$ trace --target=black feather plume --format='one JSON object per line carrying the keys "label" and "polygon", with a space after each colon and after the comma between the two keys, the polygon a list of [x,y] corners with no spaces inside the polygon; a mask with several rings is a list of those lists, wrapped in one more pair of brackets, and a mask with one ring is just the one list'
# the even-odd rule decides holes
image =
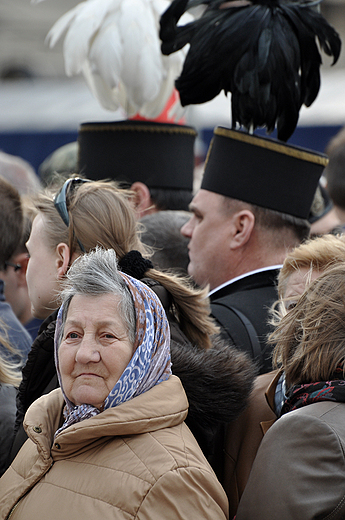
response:
{"label": "black feather plume", "polygon": [[[210,101],[222,91],[232,93],[232,127],[239,125],[253,131],[256,127],[266,127],[268,134],[277,126],[278,139],[287,141],[296,127],[302,105],[311,106],[320,90],[320,66],[322,62],[320,50],[333,57],[333,65],[339,58],[341,42],[338,34],[315,8],[316,2],[273,0],[234,0],[226,2],[222,0],[174,0],[162,17],[160,23],[161,53],[168,55],[180,49],[189,42],[190,46],[180,77],[176,81],[176,87],[179,91],[182,106]],[[200,4],[205,4],[206,8],[200,18],[184,26],[178,26],[178,21],[184,12]]]}

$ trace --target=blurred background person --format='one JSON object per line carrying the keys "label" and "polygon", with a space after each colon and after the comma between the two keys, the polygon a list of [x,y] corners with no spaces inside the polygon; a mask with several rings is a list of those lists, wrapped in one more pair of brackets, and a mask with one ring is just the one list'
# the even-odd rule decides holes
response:
{"label": "blurred background person", "polygon": [[77,173],[78,155],[78,145],[77,141],[73,141],[62,146],[53,151],[40,165],[38,169],[39,176],[43,185],[47,187],[54,184],[57,176],[61,175],[68,176]]}
{"label": "blurred background person", "polygon": [[33,317],[31,309],[31,302],[29,297],[26,276],[27,267],[29,259],[26,244],[29,238],[31,229],[31,218],[25,210],[25,203],[23,204],[24,216],[24,227],[22,237],[11,259],[11,263],[15,266],[13,269],[7,269],[1,275],[4,282],[4,292],[6,301],[10,304],[16,316],[20,322],[30,334],[33,341],[36,338],[39,328],[42,323],[41,319]]}
{"label": "blurred background person", "polygon": [[41,321],[34,318],[31,313],[31,305],[28,293],[26,281],[26,271],[28,259],[27,249],[25,244],[29,237],[31,226],[31,219],[29,214],[25,210],[25,196],[39,192],[42,188],[41,181],[32,167],[28,162],[19,157],[0,151],[0,176],[17,189],[22,199],[23,217],[23,234],[10,260],[15,267],[11,269],[2,270],[1,276],[4,283],[4,292],[6,301],[10,304],[15,314],[20,322],[29,332],[33,340],[36,336]]}
{"label": "blurred background person", "polygon": [[17,189],[0,176],[0,213],[1,217],[0,222],[0,317],[7,330],[2,330],[0,325],[0,333],[7,335],[9,344],[15,348],[16,354],[11,353],[2,345],[0,345],[0,351],[4,358],[16,364],[24,365],[26,361],[28,353],[31,347],[31,337],[20,322],[14,312],[11,306],[5,299],[5,288],[6,280],[15,275],[14,271],[20,271],[21,265],[14,263],[13,256],[22,238],[23,232],[23,214],[20,196]]}
{"label": "blurred background person", "polygon": [[340,223],[342,230],[344,230],[345,222],[345,128],[343,128],[331,139],[326,148],[326,152],[329,157],[329,163],[325,169],[324,176],[326,180],[326,188],[334,205],[335,211]]}
{"label": "blurred background person", "polygon": [[317,236],[329,233],[333,233],[336,234],[341,232],[340,221],[333,203],[325,187],[320,182],[316,190],[308,219],[310,226],[310,236]]}
{"label": "blurred background person", "polygon": [[21,195],[38,192],[42,187],[42,185],[38,176],[32,166],[25,160],[18,156],[11,155],[0,150],[0,175],[15,187]]}
{"label": "blurred background person", "polygon": [[188,246],[189,240],[181,235],[180,229],[188,221],[191,216],[189,212],[181,211],[166,210],[154,213],[143,217],[140,221],[143,225],[143,229],[141,233],[141,238],[144,244],[151,247],[153,253],[150,259],[156,268],[165,270],[168,269],[187,276],[187,269],[189,261],[188,250]]}

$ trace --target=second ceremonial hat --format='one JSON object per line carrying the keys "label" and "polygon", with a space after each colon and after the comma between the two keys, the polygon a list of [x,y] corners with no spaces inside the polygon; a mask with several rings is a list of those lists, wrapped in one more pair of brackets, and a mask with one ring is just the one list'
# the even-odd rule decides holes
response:
{"label": "second ceremonial hat", "polygon": [[100,179],[109,178],[124,182],[129,185],[137,181],[143,182],[150,188],[166,188],[192,191],[193,185],[194,161],[194,144],[197,133],[195,129],[185,125],[136,120],[126,120],[104,123],[84,123],[80,125],[78,137],[78,171],[90,179]]}
{"label": "second ceremonial hat", "polygon": [[288,145],[279,141],[221,127],[216,127],[214,133],[207,156],[201,188],[210,191],[229,197],[300,218],[307,219],[318,183],[319,179],[328,160],[326,155],[296,146]]}

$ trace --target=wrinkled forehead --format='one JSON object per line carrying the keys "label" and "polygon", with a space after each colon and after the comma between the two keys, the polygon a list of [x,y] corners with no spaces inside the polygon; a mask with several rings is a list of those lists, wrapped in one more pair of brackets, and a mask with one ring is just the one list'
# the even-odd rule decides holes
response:
{"label": "wrinkled forehead", "polygon": [[307,268],[303,267],[296,270],[291,274],[287,280],[285,293],[283,296],[284,298],[289,299],[294,298],[294,299],[298,298],[302,295],[304,291],[314,280],[320,276],[321,272],[317,269]]}

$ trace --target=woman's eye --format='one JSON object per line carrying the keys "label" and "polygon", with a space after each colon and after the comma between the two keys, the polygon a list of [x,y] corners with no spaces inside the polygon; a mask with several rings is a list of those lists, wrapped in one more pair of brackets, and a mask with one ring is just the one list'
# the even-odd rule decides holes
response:
{"label": "woman's eye", "polygon": [[293,301],[286,303],[286,310],[289,311],[293,309],[296,305],[297,302],[296,301]]}
{"label": "woman's eye", "polygon": [[66,338],[73,339],[77,339],[79,337],[78,333],[74,332],[71,332],[67,334],[66,337]]}
{"label": "woman's eye", "polygon": [[107,339],[113,339],[116,337],[112,334],[110,333],[105,333],[103,336]]}

